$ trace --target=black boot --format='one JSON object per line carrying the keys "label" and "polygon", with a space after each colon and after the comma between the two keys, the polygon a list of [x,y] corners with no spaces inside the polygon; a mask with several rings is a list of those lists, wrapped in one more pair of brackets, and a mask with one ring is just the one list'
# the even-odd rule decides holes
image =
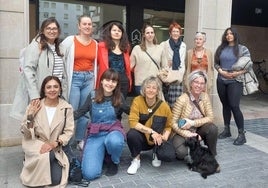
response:
{"label": "black boot", "polygon": [[218,136],[219,139],[223,139],[229,137],[231,137],[230,126],[231,125],[225,125],[223,132],[218,135]]}
{"label": "black boot", "polygon": [[113,176],[117,174],[118,170],[118,165],[112,162],[111,161],[108,165],[107,171],[106,171],[105,175],[108,176]]}
{"label": "black boot", "polygon": [[242,144],[246,143],[245,133],[246,131],[240,129],[239,131],[238,129],[238,136],[234,142],[233,144],[236,145],[244,145]]}

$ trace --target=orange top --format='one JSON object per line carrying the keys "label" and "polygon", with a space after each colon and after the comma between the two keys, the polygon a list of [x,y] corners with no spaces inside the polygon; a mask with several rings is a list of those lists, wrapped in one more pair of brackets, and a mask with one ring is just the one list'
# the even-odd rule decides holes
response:
{"label": "orange top", "polygon": [[208,59],[206,54],[204,54],[202,58],[197,58],[195,54],[196,53],[193,53],[191,66],[191,72],[195,70],[201,70],[206,72],[207,74],[208,66]]}
{"label": "orange top", "polygon": [[90,44],[86,45],[81,44],[77,39],[78,38],[74,37],[75,50],[74,51],[75,55],[74,60],[74,71],[93,71],[94,69],[94,61],[96,57],[96,47],[97,47],[95,42],[90,42]]}

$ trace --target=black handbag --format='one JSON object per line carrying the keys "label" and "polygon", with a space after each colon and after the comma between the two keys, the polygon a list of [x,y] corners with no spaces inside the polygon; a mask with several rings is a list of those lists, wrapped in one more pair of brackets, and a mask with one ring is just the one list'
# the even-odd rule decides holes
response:
{"label": "black handbag", "polygon": [[170,140],[165,141],[160,145],[159,146],[155,146],[155,153],[157,154],[157,158],[162,161],[169,162],[170,162],[176,159],[176,155],[174,145],[173,147],[172,139],[168,139]]}

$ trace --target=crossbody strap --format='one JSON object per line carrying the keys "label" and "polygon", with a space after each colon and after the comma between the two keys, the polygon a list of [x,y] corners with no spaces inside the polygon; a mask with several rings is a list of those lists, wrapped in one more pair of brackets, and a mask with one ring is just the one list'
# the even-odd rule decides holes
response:
{"label": "crossbody strap", "polygon": [[[199,105],[195,99],[193,102],[192,100],[193,103],[197,108],[203,116],[204,118],[205,116],[201,110],[200,106]],[[187,93],[189,97],[190,101],[191,101],[190,93]]]}
{"label": "crossbody strap", "polygon": [[155,107],[151,110],[153,111],[149,113],[148,118],[145,123],[146,125],[147,122],[155,112],[161,104],[162,102],[162,100],[159,100]]}
{"label": "crossbody strap", "polygon": [[158,65],[155,61],[146,50],[145,52],[150,58],[156,66],[158,69],[159,71],[159,66]]}

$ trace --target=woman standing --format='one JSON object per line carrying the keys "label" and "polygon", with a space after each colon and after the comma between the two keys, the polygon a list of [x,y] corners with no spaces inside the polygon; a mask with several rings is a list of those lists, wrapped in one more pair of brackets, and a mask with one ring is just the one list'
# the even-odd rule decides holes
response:
{"label": "woman standing", "polygon": [[221,139],[226,138],[231,136],[230,128],[231,114],[232,112],[238,131],[238,136],[235,140],[233,144],[236,145],[243,145],[246,141],[244,127],[244,118],[242,113],[240,109],[240,101],[243,90],[243,82],[238,78],[243,74],[247,71],[246,70],[232,71],[232,65],[234,65],[240,57],[250,57],[249,51],[246,46],[241,45],[239,39],[238,34],[234,28],[227,28],[224,32],[220,46],[217,49],[215,55],[215,68],[218,72],[217,83],[217,91],[223,107],[224,131],[220,134],[218,138]]}
{"label": "woman standing", "polygon": [[101,74],[102,76],[103,72],[109,68],[112,68],[117,71],[120,75],[120,80],[121,90],[125,98],[126,98],[129,91],[131,91],[132,83],[131,72],[130,67],[129,48],[129,44],[127,35],[121,23],[119,22],[113,21],[106,27],[103,36],[103,42],[98,43],[98,67],[97,86],[99,85]]}
{"label": "woman standing", "polygon": [[[207,82],[205,90],[209,94],[211,93],[214,76],[214,66],[212,56],[212,52],[204,47],[204,43],[206,42],[206,33],[202,32],[197,32],[194,39],[195,46],[194,48],[187,51],[187,60],[185,78],[188,78],[188,76],[192,71],[196,70],[200,70],[206,73],[208,79]],[[185,79],[185,86],[187,87],[188,80]]]}
{"label": "woman standing", "polygon": [[112,69],[108,69],[101,75],[99,86],[97,90],[89,95],[85,103],[79,110],[75,111],[74,115],[75,119],[78,118],[88,112],[90,113],[91,121],[88,127],[88,134],[86,138],[85,145],[83,150],[82,165],[82,172],[85,179],[91,180],[100,177],[102,173],[102,168],[106,153],[108,154],[108,158],[112,159],[108,162],[108,168],[105,174],[108,176],[112,176],[118,173],[118,166],[124,145],[125,132],[121,123],[121,121],[117,118],[121,116],[122,112],[129,113],[129,107],[125,103],[124,97],[121,93],[120,88],[120,84],[119,73]]}
{"label": "woman standing", "polygon": [[[217,126],[213,122],[213,114],[212,107],[209,96],[204,90],[206,86],[207,81],[207,77],[203,71],[195,70],[189,74],[188,79],[189,90],[185,93],[180,96],[175,103],[172,111],[173,115],[172,126],[174,132],[176,133],[173,138],[173,144],[176,151],[176,155],[178,159],[188,159],[184,157],[188,156],[188,149],[185,145],[186,139],[190,137],[194,137],[198,135],[200,139],[204,140],[204,142],[208,147],[212,155],[216,156],[217,154],[216,148],[218,131]],[[185,123],[179,126],[181,120],[185,120]]]}
{"label": "woman standing", "polygon": [[68,182],[69,164],[68,159],[61,146],[65,146],[73,135],[74,129],[73,108],[65,100],[61,99],[62,89],[60,80],[56,77],[52,76],[48,76],[43,81],[42,86],[41,84],[40,100],[32,100],[27,109],[22,123],[21,130],[23,134],[22,147],[25,154],[25,159],[20,177],[23,184],[30,187],[49,186],[66,187]]}
{"label": "woman standing", "polygon": [[[65,48],[65,56],[67,64],[67,69],[69,90],[68,91],[69,101],[72,106],[76,110],[84,104],[89,93],[94,89],[96,81],[97,65],[97,42],[91,38],[92,32],[92,22],[91,18],[87,15],[81,15],[78,20],[78,27],[79,31],[78,35],[72,36],[67,37],[62,43]],[[87,116],[83,116],[76,122],[75,140],[79,142],[80,149],[83,144],[82,140],[83,140],[85,135],[88,118]]]}
{"label": "woman standing", "polygon": [[172,108],[176,100],[181,94],[183,91],[183,83],[182,83],[185,70],[185,63],[186,45],[183,41],[182,43],[182,36],[181,38],[182,31],[181,27],[178,23],[174,22],[169,26],[169,30],[170,38],[166,41],[162,42],[161,44],[164,48],[165,55],[166,53],[168,57],[168,64],[169,68],[172,68],[172,70],[179,70],[178,77],[178,81],[171,83],[169,83],[168,88],[167,101]]}
{"label": "woman standing", "polygon": [[[135,174],[140,167],[140,159],[141,161],[140,152],[153,149],[157,145],[161,145],[163,141],[167,141],[170,135],[171,131],[171,122],[172,114],[170,108],[166,102],[160,100],[161,95],[162,85],[157,77],[151,76],[144,80],[141,89],[141,95],[134,98],[132,103],[129,118],[130,131],[127,134],[127,143],[133,159],[127,171],[128,174]],[[153,152],[153,157],[152,164],[155,168],[161,166],[161,160],[158,160],[157,155]],[[154,113],[150,116],[149,115],[150,113]]]}
{"label": "woman standing", "polygon": [[46,76],[50,75],[57,76],[61,81],[63,88],[63,97],[66,98],[67,96],[67,80],[65,68],[63,60],[63,49],[59,38],[61,31],[59,24],[55,18],[48,18],[42,22],[40,30],[36,37],[32,41],[26,48],[24,54],[24,64],[19,83],[16,93],[11,112],[11,116],[21,121],[26,108],[30,101],[40,101],[40,90],[42,82]]}
{"label": "woman standing", "polygon": [[165,67],[167,64],[167,59],[164,52],[163,47],[157,44],[157,41],[154,30],[152,26],[148,24],[144,24],[143,28],[142,29],[142,40],[140,45],[136,45],[133,49],[131,53],[130,59],[131,65],[131,69],[134,69],[135,87],[135,91],[136,95],[140,95],[141,86],[143,81],[149,76],[157,76],[158,72],[161,67]]}

